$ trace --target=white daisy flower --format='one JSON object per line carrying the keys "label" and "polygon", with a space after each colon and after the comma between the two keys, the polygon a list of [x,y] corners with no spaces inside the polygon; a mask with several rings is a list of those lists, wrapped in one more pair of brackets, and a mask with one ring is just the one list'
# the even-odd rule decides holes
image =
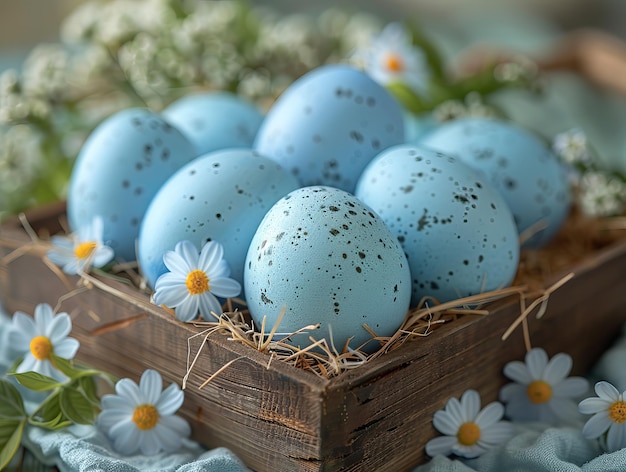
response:
{"label": "white daisy flower", "polygon": [[595,390],[597,397],[586,398],[579,403],[579,409],[580,413],[593,415],[585,424],[582,432],[584,437],[591,439],[601,438],[606,432],[606,437],[604,442],[604,446],[608,452],[613,452],[626,447],[626,392],[621,393],[611,384],[605,381],[601,381],[595,384]]}
{"label": "white daisy flower", "polygon": [[184,392],[174,383],[162,391],[162,378],[156,370],[145,370],[141,377],[139,385],[127,378],[117,382],[115,388],[116,394],[106,394],[101,399],[102,411],[97,418],[97,427],[103,431],[112,442],[115,450],[124,455],[132,455],[139,451],[145,456],[154,455],[162,451],[174,452],[181,448],[183,438],[189,437],[191,431],[188,423],[179,416],[174,415],[184,401]]}
{"label": "white daisy flower", "polygon": [[52,354],[65,359],[73,359],[79,347],[79,343],[76,339],[67,337],[72,328],[71,319],[67,313],[54,314],[49,304],[38,304],[34,312],[34,318],[24,313],[17,311],[13,317],[11,329],[8,336],[10,350],[20,355],[25,355],[23,360],[16,369],[16,373],[35,372],[53,378],[61,382],[67,380],[66,376],[56,369],[51,362]]}
{"label": "white daisy flower", "polygon": [[425,93],[430,74],[425,54],[420,49],[413,46],[409,34],[400,23],[389,23],[379,35],[372,38],[369,44],[357,50],[351,58],[360,66],[375,80],[383,85],[400,82],[412,87],[416,92]]}
{"label": "white daisy flower", "polygon": [[89,225],[79,228],[77,232],[67,236],[54,236],[50,239],[53,246],[47,253],[47,257],[55,264],[61,267],[63,272],[73,275],[88,271],[90,266],[101,267],[113,259],[114,253],[113,249],[103,244],[103,228],[104,224],[101,217],[96,216]]}
{"label": "white daisy flower", "polygon": [[504,368],[504,375],[515,382],[504,386],[500,391],[500,400],[506,404],[506,414],[512,421],[537,421],[554,425],[561,421],[567,420],[576,416],[577,412],[575,398],[584,394],[589,388],[588,381],[581,377],[568,377],[572,367],[572,359],[568,354],[560,353],[549,360],[545,351],[540,348],[534,348],[525,355],[525,362],[515,361],[507,363]]}
{"label": "white daisy flower", "polygon": [[160,276],[155,283],[154,303],[174,309],[177,318],[182,321],[190,321],[197,317],[199,311],[207,319],[212,311],[217,314],[222,314],[222,308],[216,296],[225,298],[236,297],[241,291],[241,285],[236,280],[229,278],[230,269],[227,263],[223,258],[223,248],[221,244],[211,241],[204,245],[200,254],[194,244],[189,241],[182,241],[176,244],[175,251],[168,251],[163,258],[164,264],[170,271]]}
{"label": "white daisy flower", "polygon": [[460,400],[451,397],[447,402],[444,410],[437,411],[433,418],[433,425],[443,436],[432,439],[425,446],[426,453],[430,456],[455,454],[468,459],[478,457],[489,449],[510,439],[513,435],[513,427],[508,421],[501,421],[504,411],[503,406],[497,402],[490,403],[484,409],[480,410],[480,398],[476,390],[466,390]]}

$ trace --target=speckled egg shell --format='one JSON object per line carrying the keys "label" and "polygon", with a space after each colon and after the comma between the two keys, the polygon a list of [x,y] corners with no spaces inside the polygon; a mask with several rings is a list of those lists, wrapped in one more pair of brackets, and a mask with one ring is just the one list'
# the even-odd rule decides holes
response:
{"label": "speckled egg shell", "polygon": [[163,110],[162,115],[166,120],[178,128],[194,144],[199,155],[222,149],[233,148],[251,148],[258,129],[263,119],[263,115],[257,107],[240,96],[225,92],[210,92],[188,95],[177,100]]}
{"label": "speckled egg shell", "polygon": [[[395,237],[391,234],[380,218],[351,194],[336,188],[321,186],[313,186],[296,190],[277,202],[267,214],[257,229],[247,254],[244,277],[247,304],[256,326],[261,326],[263,317],[267,317],[266,329],[271,329],[284,306],[286,311],[279,328],[279,333],[291,333],[308,325],[320,323],[321,329],[308,333],[317,339],[332,340],[340,351],[348,339],[354,337],[349,346],[356,348],[372,337],[361,325],[366,324],[379,335],[389,336],[399,328],[408,310],[411,290],[410,275],[405,256]],[[298,335],[293,338],[294,344],[309,345],[308,335]]]}
{"label": "speckled egg shell", "polygon": [[167,270],[162,261],[165,251],[173,250],[177,242],[188,239],[199,248],[210,240],[218,241],[224,247],[224,256],[231,269],[231,276],[243,285],[243,268],[247,250],[256,229],[266,212],[281,198],[299,186],[297,180],[276,163],[248,149],[231,149],[214,152],[199,157],[178,171],[165,183],[151,202],[141,227],[138,243],[138,257],[140,266],[149,285],[153,287],[158,277]]}
{"label": "speckled egg shell", "polygon": [[95,215],[100,215],[104,221],[104,241],[113,248],[117,259],[132,261],[136,260],[135,247],[141,221],[150,201],[162,184],[177,170],[195,157],[196,153],[191,143],[176,129],[156,114],[146,109],[128,109],[117,113],[102,122],[90,135],[81,149],[74,166],[70,180],[67,197],[67,211],[70,228],[74,231],[86,224],[90,224]]}
{"label": "speckled egg shell", "polygon": [[502,121],[484,118],[465,118],[443,124],[419,140],[421,144],[441,151],[458,158],[483,173],[489,181],[502,195],[512,211],[520,234],[529,229],[534,232],[532,237],[523,241],[523,247],[540,247],[547,243],[559,230],[569,214],[571,194],[566,172],[547,146],[536,136],[516,125]]}
{"label": "speckled egg shell", "polygon": [[364,73],[346,65],[328,65],[313,70],[296,81],[282,94],[269,111],[257,134],[254,146],[260,153],[274,159],[298,177],[303,186],[326,185],[352,192],[362,170],[373,157],[385,148],[404,142],[404,127],[403,114],[399,105],[385,89]]}
{"label": "speckled egg shell", "polygon": [[462,162],[446,155],[412,145],[401,145],[383,152],[367,167],[357,184],[356,196],[376,211],[401,244],[407,256],[412,278],[412,306],[418,305],[423,296],[431,296],[444,302],[500,288],[510,284],[517,270],[519,255],[518,235],[511,212],[500,194],[477,172]]}

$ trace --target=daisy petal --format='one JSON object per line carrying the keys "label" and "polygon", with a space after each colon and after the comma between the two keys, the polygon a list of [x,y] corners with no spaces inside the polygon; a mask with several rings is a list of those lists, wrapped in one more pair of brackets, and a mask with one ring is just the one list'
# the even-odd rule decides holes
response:
{"label": "daisy petal", "polygon": [[148,456],[154,456],[163,448],[158,436],[155,433],[154,429],[150,429],[152,430],[143,431],[141,436],[140,449],[142,454]]}
{"label": "daisy petal", "polygon": [[448,400],[446,404],[445,409],[451,417],[457,421],[459,425],[464,422],[464,414],[462,406],[457,398],[452,397]]}
{"label": "daisy petal", "polygon": [[109,433],[115,449],[122,454],[128,456],[132,455],[139,450],[141,439],[140,431],[130,420],[124,423],[120,423],[112,428]]}
{"label": "daisy petal", "polygon": [[167,251],[163,256],[163,261],[165,266],[173,273],[186,274],[193,270],[193,267],[190,267],[189,263],[177,252],[171,251]]}
{"label": "daisy petal", "polygon": [[115,386],[115,390],[118,395],[124,397],[128,399],[129,403],[133,408],[140,405],[146,403],[137,384],[133,380],[126,378],[118,381]]}
{"label": "daisy petal", "polygon": [[464,392],[461,398],[461,403],[463,412],[462,421],[463,423],[467,422],[474,421],[480,410],[480,398],[478,392],[471,389]]}
{"label": "daisy petal", "polygon": [[205,320],[209,320],[212,319],[211,314],[212,312],[219,316],[223,311],[222,307],[217,298],[210,293],[205,293],[200,296],[199,303],[199,308],[202,315]]}
{"label": "daisy petal", "polygon": [[561,397],[568,397],[572,398],[579,397],[589,391],[589,382],[585,378],[579,377],[570,377],[563,380],[559,383],[553,386],[553,395]]}
{"label": "daisy petal", "polygon": [[533,348],[526,354],[525,359],[529,374],[533,380],[541,379],[548,362],[548,358],[546,353],[543,349],[539,348]]}
{"label": "daisy petal", "polygon": [[448,411],[440,410],[436,411],[433,417],[433,426],[441,433],[446,435],[455,436],[461,423],[458,419],[449,414]]}
{"label": "daisy petal", "polygon": [[504,414],[504,409],[503,405],[497,402],[492,402],[484,407],[484,409],[477,414],[474,421],[479,427],[483,430],[490,427],[496,423],[501,420]]}
{"label": "daisy petal", "polygon": [[50,305],[46,304],[40,304],[36,306],[34,312],[34,316],[35,324],[39,327],[46,327],[52,323],[54,318],[54,314]]}
{"label": "daisy petal", "polygon": [[175,251],[188,265],[191,270],[197,269],[198,267],[199,254],[198,250],[194,244],[188,240],[184,240],[176,244]]}
{"label": "daisy petal", "polygon": [[189,423],[181,417],[173,415],[162,416],[159,422],[159,426],[160,426],[175,433],[179,437],[189,437],[191,433],[191,429]]}
{"label": "daisy petal", "polygon": [[193,296],[188,296],[181,304],[176,307],[175,312],[177,318],[181,321],[188,322],[193,320],[198,317],[199,305],[199,295]]}
{"label": "daisy petal", "polygon": [[181,406],[184,400],[184,392],[174,383],[161,392],[160,396],[154,404],[161,416],[173,415]]}
{"label": "daisy petal", "polygon": [[550,359],[543,372],[542,379],[552,385],[556,385],[568,376],[572,368],[573,363],[572,358],[568,355],[560,352]]}
{"label": "daisy petal", "polygon": [[209,276],[213,275],[212,270],[215,266],[216,268],[223,259],[223,255],[224,253],[222,245],[215,241],[211,241],[206,243],[202,249],[198,263],[198,267],[204,270]]}
{"label": "daisy petal", "polygon": [[612,452],[617,451],[626,447],[626,423],[613,423],[609,429],[607,436],[607,446],[608,452]]}
{"label": "daisy petal", "polygon": [[142,397],[144,403],[154,405],[159,399],[162,388],[162,379],[160,374],[155,370],[149,369],[144,371],[141,377],[139,387]]}
{"label": "daisy petal", "polygon": [[79,341],[73,338],[66,338],[59,342],[54,345],[54,354],[64,359],[73,359],[80,346]]}
{"label": "daisy petal", "polygon": [[211,293],[217,296],[225,298],[229,298],[238,296],[241,292],[241,287],[240,283],[233,279],[220,277],[221,278],[217,278],[211,279],[210,283]]}
{"label": "daisy petal", "polygon": [[457,443],[456,437],[446,436],[437,437],[428,441],[425,447],[425,453],[432,457],[439,455],[448,455],[452,453],[452,449]]}
{"label": "daisy petal", "polygon": [[601,398],[609,400],[613,402],[618,400],[620,395],[619,391],[611,384],[605,381],[601,381],[596,384],[594,389],[597,395]]}
{"label": "daisy petal", "polygon": [[64,338],[71,332],[72,326],[71,319],[67,313],[58,313],[55,317],[50,319],[44,326],[46,327],[45,329],[46,335],[54,345],[58,342]]}
{"label": "daisy petal", "polygon": [[612,403],[611,401],[596,397],[592,397],[582,400],[579,404],[579,412],[583,414],[593,414],[597,413],[601,411],[608,410]]}
{"label": "daisy petal", "polygon": [[184,436],[180,435],[177,431],[163,425],[163,421],[161,420],[154,429],[154,433],[163,449],[168,452],[176,451],[180,448],[182,444],[182,440]]}
{"label": "daisy petal", "polygon": [[514,436],[514,431],[513,426],[510,422],[502,421],[488,427],[488,428],[481,429],[481,436],[480,441],[489,446],[500,444],[507,441]]}
{"label": "daisy petal", "polygon": [[608,411],[603,411],[598,413],[593,416],[587,421],[583,427],[582,433],[584,437],[590,439],[594,439],[599,437],[606,432],[613,423],[609,417]]}
{"label": "daisy petal", "polygon": [[158,281],[162,279],[159,278],[155,287],[155,291],[153,300],[155,304],[159,306],[163,305],[169,308],[174,308],[182,304],[189,295],[189,293],[185,286],[176,285],[164,286],[159,286]]}
{"label": "daisy petal", "polygon": [[533,381],[527,367],[523,362],[517,361],[513,361],[506,364],[503,370],[504,375],[515,382],[526,385]]}

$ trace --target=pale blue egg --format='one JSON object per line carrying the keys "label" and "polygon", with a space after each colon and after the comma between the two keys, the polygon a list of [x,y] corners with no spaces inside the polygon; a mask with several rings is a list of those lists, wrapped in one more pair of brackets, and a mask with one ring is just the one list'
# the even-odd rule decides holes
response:
{"label": "pale blue egg", "polygon": [[[373,337],[362,325],[368,325],[378,336],[390,336],[400,327],[408,311],[411,293],[410,274],[405,256],[397,240],[379,217],[353,195],[339,189],[323,186],[312,186],[295,190],[280,200],[270,209],[257,229],[247,254],[244,277],[246,299],[250,313],[257,327],[261,326],[264,317],[267,332],[275,325],[281,310],[285,307],[285,314],[278,329],[278,333],[289,334],[308,325],[320,323],[320,330],[292,337],[293,344],[308,345],[309,334],[318,340],[324,338],[340,351],[351,336],[350,347],[356,348]],[[380,347],[375,341],[366,350]]]}
{"label": "pale blue egg", "polygon": [[298,178],[303,186],[316,185],[328,185],[352,192],[362,170],[373,157],[386,148],[404,142],[404,125],[402,109],[392,96],[380,85],[363,72],[346,65],[328,65],[313,70],[296,81],[282,94],[270,109],[255,138],[254,148],[284,166]]}
{"label": "pale blue egg", "polygon": [[208,92],[187,95],[175,101],[163,110],[162,115],[165,119],[178,128],[196,147],[199,156],[217,150],[229,148],[250,148],[263,119],[263,113],[253,104],[242,97],[228,92]]}
{"label": "pale blue egg", "polygon": [[231,276],[243,284],[243,271],[244,261],[249,244],[260,221],[275,202],[299,186],[297,180],[276,163],[249,149],[230,149],[210,153],[199,157],[179,170],[163,185],[150,204],[141,227],[138,243],[138,258],[141,269],[149,285],[153,287],[158,277],[167,271],[163,263],[163,255],[174,248],[179,241],[189,240],[199,249],[207,242],[213,240],[223,245],[225,258],[231,268]]}
{"label": "pale blue egg", "polygon": [[117,259],[131,261],[136,260],[135,247],[141,221],[150,201],[162,184],[179,168],[193,159],[196,155],[193,145],[176,129],[158,115],[146,109],[133,108],[118,112],[102,122],[90,135],[81,149],[74,166],[70,180],[67,197],[67,213],[70,227],[72,231],[90,223],[95,215],[102,216],[104,223],[104,241],[113,248]]}
{"label": "pale blue egg", "polygon": [[399,241],[407,256],[412,278],[412,305],[417,306],[423,297],[431,296],[441,302],[445,302],[508,286],[515,276],[519,258],[519,247],[517,231],[511,212],[501,195],[476,171],[459,160],[434,151],[408,144],[391,148],[377,156],[364,171],[357,185],[356,196],[376,212]]}
{"label": "pale blue egg", "polygon": [[532,233],[531,237],[523,241],[523,247],[541,247],[553,238],[569,215],[571,200],[570,186],[566,171],[545,143],[528,131],[512,123],[493,119],[473,117],[461,119],[442,124],[419,140],[421,144],[454,156],[481,172],[486,178],[502,195],[512,211],[520,234],[528,231]]}

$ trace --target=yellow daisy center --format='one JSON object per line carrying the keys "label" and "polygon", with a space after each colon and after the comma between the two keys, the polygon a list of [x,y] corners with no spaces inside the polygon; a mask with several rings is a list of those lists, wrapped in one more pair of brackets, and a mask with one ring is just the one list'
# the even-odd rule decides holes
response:
{"label": "yellow daisy center", "polygon": [[621,424],[626,420],[626,401],[617,401],[612,403],[609,409],[609,417],[613,422]]}
{"label": "yellow daisy center", "polygon": [[34,357],[38,360],[48,360],[53,352],[53,347],[51,342],[48,337],[42,336],[37,336],[31,339],[30,346],[30,350]]}
{"label": "yellow daisy center", "polygon": [[197,269],[190,272],[189,273],[186,279],[186,286],[188,290],[191,295],[198,295],[206,292],[210,290],[209,279],[205,272]]}
{"label": "yellow daisy center", "polygon": [[77,245],[74,250],[74,253],[78,259],[84,259],[90,256],[97,246],[97,242],[93,242],[84,242]]}
{"label": "yellow daisy center", "polygon": [[458,430],[457,435],[458,442],[462,445],[467,446],[471,446],[477,443],[480,438],[481,434],[480,427],[476,423],[472,422],[466,422],[461,425]]}
{"label": "yellow daisy center", "polygon": [[139,429],[144,431],[153,429],[157,425],[159,418],[159,414],[157,410],[153,405],[149,404],[145,404],[139,406],[135,408],[132,419],[133,421]]}
{"label": "yellow daisy center", "polygon": [[542,380],[537,380],[530,383],[527,388],[527,394],[529,398],[532,403],[539,404],[547,402],[552,398],[552,387],[546,382]]}
{"label": "yellow daisy center", "polygon": [[401,72],[405,69],[405,65],[403,60],[401,56],[397,54],[391,53],[385,56],[384,61],[384,66],[389,70],[393,72]]}

